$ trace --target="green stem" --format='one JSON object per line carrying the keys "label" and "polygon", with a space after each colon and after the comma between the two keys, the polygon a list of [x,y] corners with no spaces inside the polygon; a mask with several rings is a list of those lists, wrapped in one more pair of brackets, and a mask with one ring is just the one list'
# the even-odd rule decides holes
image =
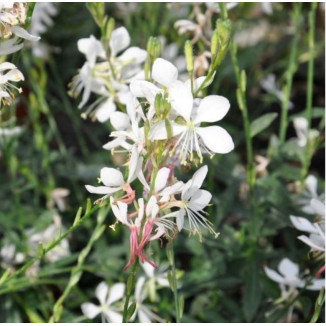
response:
{"label": "green stem", "polygon": [[175,309],[176,319],[176,323],[180,323],[181,319],[180,309],[180,305],[177,287],[177,282],[176,273],[175,262],[174,253],[173,244],[171,241],[171,243],[168,248],[167,247],[169,260],[171,266],[172,284],[172,289],[174,296]]}
{"label": "green stem", "polygon": [[246,146],[247,162],[247,182],[249,186],[249,199],[251,222],[251,229],[253,238],[255,238],[257,226],[254,207],[254,199],[255,177],[255,169],[253,157],[253,149],[252,140],[250,134],[250,122],[248,114],[248,110],[246,101],[245,88],[244,82],[242,76],[246,75],[245,74],[244,70],[240,71],[237,58],[237,52],[235,44],[232,44],[231,49],[231,55],[235,73],[238,88],[236,92],[238,104],[242,115],[245,137]]}
{"label": "green stem", "polygon": [[130,273],[127,281],[127,285],[126,298],[124,305],[123,315],[123,319],[122,321],[123,323],[127,323],[129,321],[128,318],[128,311],[130,298],[133,292],[135,285],[135,275],[137,271],[139,266],[139,261],[137,257],[136,260],[133,265],[131,273]]}
{"label": "green stem", "polygon": [[296,69],[296,60],[298,39],[300,28],[300,18],[302,3],[294,3],[293,15],[292,17],[293,25],[295,29],[294,36],[292,40],[291,48],[288,67],[286,73],[286,84],[283,90],[284,94],[283,99],[281,105],[281,120],[280,125],[279,136],[280,144],[283,144],[285,140],[287,127],[288,123],[288,106],[290,98],[291,91],[293,78],[294,73]]}
{"label": "green stem", "polygon": [[53,313],[49,321],[50,322],[59,322],[62,312],[62,306],[63,302],[67,297],[73,288],[79,281],[82,275],[83,269],[83,265],[87,256],[89,253],[93,245],[102,234],[105,230],[105,226],[103,226],[104,221],[109,211],[110,207],[108,208],[102,208],[98,213],[97,224],[87,244],[79,254],[76,266],[71,269],[71,273],[69,281],[67,285],[62,294],[56,302],[53,308]]}
{"label": "green stem", "polygon": [[316,3],[311,3],[311,10],[308,15],[309,27],[309,33],[308,37],[309,47],[309,55],[308,70],[306,104],[306,116],[308,124],[307,125],[307,132],[306,137],[307,141],[305,151],[305,155],[302,169],[301,174],[301,185],[303,185],[305,178],[307,174],[310,163],[311,153],[311,144],[309,140],[309,132],[311,128],[312,113],[312,109],[313,99],[312,101],[313,93],[313,87],[314,65],[314,54],[315,42],[314,38],[315,30],[315,19]]}
{"label": "green stem", "polygon": [[7,276],[4,274],[8,272],[5,272],[0,279],[0,285],[1,287],[5,284],[12,280],[13,280],[19,275],[23,273],[31,266],[37,261],[41,259],[41,258],[55,247],[65,238],[76,229],[88,218],[95,212],[99,209],[99,205],[96,205],[90,210],[81,218],[70,228],[63,234],[56,239],[56,240],[51,243],[45,248],[44,247],[42,251],[40,254],[33,258],[20,268],[12,274]]}

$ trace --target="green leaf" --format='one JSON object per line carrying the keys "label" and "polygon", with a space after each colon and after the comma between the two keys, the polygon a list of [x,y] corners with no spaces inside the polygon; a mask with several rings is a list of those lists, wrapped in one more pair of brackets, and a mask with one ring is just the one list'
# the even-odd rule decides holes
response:
{"label": "green leaf", "polygon": [[253,121],[250,126],[250,136],[253,137],[265,129],[275,120],[278,115],[278,113],[268,113],[261,116]]}
{"label": "green leaf", "polygon": [[245,275],[245,281],[243,301],[243,307],[245,318],[247,322],[251,322],[254,318],[260,303],[261,299],[261,290],[259,281],[258,268],[258,264],[253,261],[249,263],[249,267]]}
{"label": "green leaf", "polygon": [[127,316],[126,321],[128,322],[134,313],[136,308],[136,302],[132,303],[128,308],[127,312]]}

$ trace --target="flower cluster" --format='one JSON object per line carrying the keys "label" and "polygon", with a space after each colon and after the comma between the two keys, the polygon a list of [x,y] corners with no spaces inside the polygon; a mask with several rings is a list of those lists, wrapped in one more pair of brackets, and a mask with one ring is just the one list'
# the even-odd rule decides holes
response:
{"label": "flower cluster", "polygon": [[[39,38],[28,33],[24,27],[27,17],[28,4],[19,2],[4,2],[0,4],[0,56],[11,54],[22,49],[23,45],[20,41],[20,39],[25,39],[31,41],[37,41]],[[10,82],[17,82],[25,79],[23,75],[15,65],[9,62],[4,62],[0,64],[0,109],[2,105],[10,105],[12,102],[15,96],[11,89],[16,89],[20,94],[21,90],[15,86]]]}
{"label": "flower cluster", "polygon": [[[101,186],[86,185],[87,191],[103,196],[95,202],[100,203],[109,197],[113,212],[118,221],[130,229],[130,258],[124,269],[127,269],[134,263],[137,256],[141,263],[147,262],[156,268],[155,264],[145,253],[145,246],[152,241],[164,237],[170,240],[183,229],[200,236],[205,228],[212,234],[217,235],[208,219],[204,210],[210,202],[212,195],[201,187],[208,172],[207,166],[203,166],[196,171],[192,178],[185,183],[176,178],[175,171],[179,165],[202,164],[205,153],[211,156],[217,153],[229,153],[234,147],[233,140],[225,129],[215,125],[205,126],[223,119],[230,107],[229,101],[222,96],[212,95],[201,98],[194,96],[206,76],[184,82],[178,80],[178,70],[172,63],[158,57],[153,64],[151,72],[151,82],[147,80],[133,80],[130,84],[130,92],[126,98],[126,112],[116,111],[116,117],[111,117],[111,124],[116,130],[109,135],[114,138],[102,147],[107,150],[125,153],[125,164],[128,168],[127,178],[117,169],[106,167],[101,170],[100,177]],[[134,185],[139,180],[143,187],[142,195],[138,197]]]}

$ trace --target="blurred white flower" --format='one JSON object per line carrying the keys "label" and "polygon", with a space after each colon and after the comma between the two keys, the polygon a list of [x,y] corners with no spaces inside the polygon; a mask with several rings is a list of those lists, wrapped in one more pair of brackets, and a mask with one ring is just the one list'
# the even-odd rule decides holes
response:
{"label": "blurred white flower", "polygon": [[142,323],[150,323],[153,321],[159,322],[163,322],[163,319],[151,311],[150,306],[148,306],[143,303],[147,297],[146,291],[144,291],[145,277],[139,277],[136,284],[135,289],[135,294],[136,308],[134,313],[130,320],[130,321],[134,321],[136,317],[137,316],[138,316],[139,322]]}
{"label": "blurred white flower", "polygon": [[[58,238],[65,230],[62,224],[61,219],[59,215],[53,215],[53,223],[46,228],[40,232],[36,233],[34,229],[30,229],[25,232],[28,236],[28,247],[30,251],[30,254],[34,255],[37,251],[38,245],[40,243],[45,247]],[[48,252],[45,255],[45,259],[51,262],[54,262],[59,260],[70,255],[69,243],[66,237],[60,241],[61,242]]]}
{"label": "blurred white flower", "polygon": [[51,210],[53,208],[56,206],[58,207],[59,211],[63,212],[67,210],[67,206],[66,197],[68,197],[70,193],[70,190],[65,188],[56,188],[52,190],[50,195],[51,197],[50,202],[49,200],[48,206]]}
{"label": "blurred white flower", "polygon": [[[45,33],[54,24],[53,17],[57,15],[58,11],[56,4],[48,2],[36,2],[33,12],[30,29],[30,33],[36,36],[39,36]],[[49,45],[44,42],[40,41],[41,42],[36,42],[32,43],[32,49],[34,55],[42,58],[47,58],[51,49]]]}
{"label": "blurred white flower", "polygon": [[1,40],[0,45],[0,56],[4,55],[8,55],[18,51],[22,49],[24,45],[24,43],[19,43],[17,35],[7,40]]}
{"label": "blurred white flower", "polygon": [[318,137],[319,136],[319,132],[317,130],[313,129],[308,130],[308,122],[306,118],[302,117],[297,117],[293,119],[293,123],[297,136],[297,142],[300,147],[305,147],[307,143],[307,141],[312,140]]}
{"label": "blurred white flower", "polygon": [[102,322],[107,323],[122,323],[122,316],[120,312],[121,310],[118,306],[113,304],[123,298],[125,289],[125,284],[121,283],[117,283],[113,285],[109,288],[105,282],[101,282],[97,287],[95,291],[95,294],[100,304],[98,306],[92,303],[88,302],[81,305],[81,309],[83,313],[86,317],[90,319],[94,319],[97,315],[101,314]]}
{"label": "blurred white flower", "polygon": [[299,269],[298,265],[294,263],[288,258],[283,258],[278,267],[279,273],[267,267],[264,267],[265,272],[268,277],[275,282],[279,283],[281,285],[285,285],[296,288],[305,288],[309,290],[315,291],[319,291],[321,288],[325,286],[325,279],[301,279],[299,276]]}
{"label": "blurred white flower", "polygon": [[325,204],[318,200],[314,198],[311,201],[310,205],[312,209],[315,213],[319,215],[320,219],[318,222],[312,223],[307,219],[302,217],[290,216],[291,221],[295,228],[299,230],[299,231],[303,231],[309,233],[309,237],[305,235],[302,235],[297,238],[309,246],[310,246],[312,251],[320,251],[325,252]]}
{"label": "blurred white flower", "polygon": [[[273,95],[282,103],[282,102],[284,98],[284,93],[277,87],[276,82],[276,77],[274,74],[270,74],[263,79],[260,82],[261,87],[268,93],[272,94]],[[293,107],[293,103],[290,101],[289,100],[288,106],[288,110],[292,109]]]}
{"label": "blurred white flower", "polygon": [[0,252],[0,266],[5,269],[9,269],[13,270],[14,269],[16,265],[20,264],[24,261],[25,257],[26,256],[22,253],[16,251],[16,248],[14,244],[7,244],[3,246],[2,245]]}

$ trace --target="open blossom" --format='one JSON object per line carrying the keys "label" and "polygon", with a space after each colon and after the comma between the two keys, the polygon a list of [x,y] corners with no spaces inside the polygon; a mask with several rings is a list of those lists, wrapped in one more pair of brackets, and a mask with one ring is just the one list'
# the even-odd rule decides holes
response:
{"label": "open blossom", "polygon": [[92,92],[102,96],[101,98],[91,105],[88,111],[94,111],[95,116],[100,122],[104,122],[110,118],[111,113],[116,110],[116,106],[115,101],[122,102],[119,98],[128,96],[128,84],[135,78],[143,78],[141,65],[145,60],[147,56],[147,52],[137,47],[129,47],[130,43],[130,37],[126,27],[120,27],[112,31],[108,46],[109,48],[109,54],[105,52],[104,45],[92,35],[88,38],[83,38],[78,41],[78,48],[85,56],[87,61],[81,69],[79,75],[74,78],[71,84],[71,96],[77,96],[83,91],[82,100],[78,108],[84,107],[88,101]]}
{"label": "open blossom", "polygon": [[272,280],[282,285],[285,285],[296,288],[305,288],[309,290],[318,291],[325,286],[325,279],[301,279],[299,276],[299,270],[298,265],[294,263],[288,258],[284,258],[278,266],[279,273],[267,267],[264,268],[266,275]]}
{"label": "open blossom", "polygon": [[[211,154],[220,153],[228,153],[235,147],[231,137],[226,130],[218,126],[200,127],[201,123],[205,122],[212,123],[220,120],[225,116],[229,109],[230,105],[228,100],[221,96],[214,95],[208,96],[203,99],[194,99],[191,90],[191,85],[189,81],[185,83],[178,80],[178,72],[176,67],[164,59],[158,58],[154,63],[151,77],[168,91],[168,101],[171,106],[171,110],[169,118],[169,124],[171,128],[171,135],[175,140],[172,150],[180,157],[182,165],[186,163],[189,158],[191,162],[193,158],[193,152],[197,153],[198,157],[202,160],[202,152]],[[158,94],[162,94],[163,90],[148,82],[144,81],[134,81],[131,85],[131,90],[134,95],[138,97],[146,97],[150,105],[149,111],[155,112],[155,98]],[[151,140],[162,140],[170,138],[166,125],[166,121],[159,121],[152,126],[149,136]],[[205,77],[201,77],[194,81],[194,92],[198,89]]]}
{"label": "open blossom", "polygon": [[121,323],[122,321],[122,315],[119,308],[115,303],[124,297],[125,285],[122,283],[117,283],[109,287],[105,282],[101,282],[97,287],[95,291],[95,294],[100,304],[99,306],[96,305],[90,302],[84,303],[81,305],[81,309],[84,315],[90,319],[93,319],[100,314],[102,318],[102,322]]}
{"label": "open blossom", "polygon": [[14,94],[11,90],[12,88],[17,90],[19,92],[23,91],[21,89],[12,84],[12,82],[17,82],[25,79],[23,75],[17,68],[14,64],[8,62],[4,62],[0,64],[0,109],[2,105],[2,104],[9,105],[11,104],[14,98]]}
{"label": "open blossom", "polygon": [[0,38],[8,38],[14,35],[31,41],[35,41],[39,40],[39,37],[30,34],[21,26],[25,24],[27,16],[28,3],[20,2],[4,2],[0,4]]}

